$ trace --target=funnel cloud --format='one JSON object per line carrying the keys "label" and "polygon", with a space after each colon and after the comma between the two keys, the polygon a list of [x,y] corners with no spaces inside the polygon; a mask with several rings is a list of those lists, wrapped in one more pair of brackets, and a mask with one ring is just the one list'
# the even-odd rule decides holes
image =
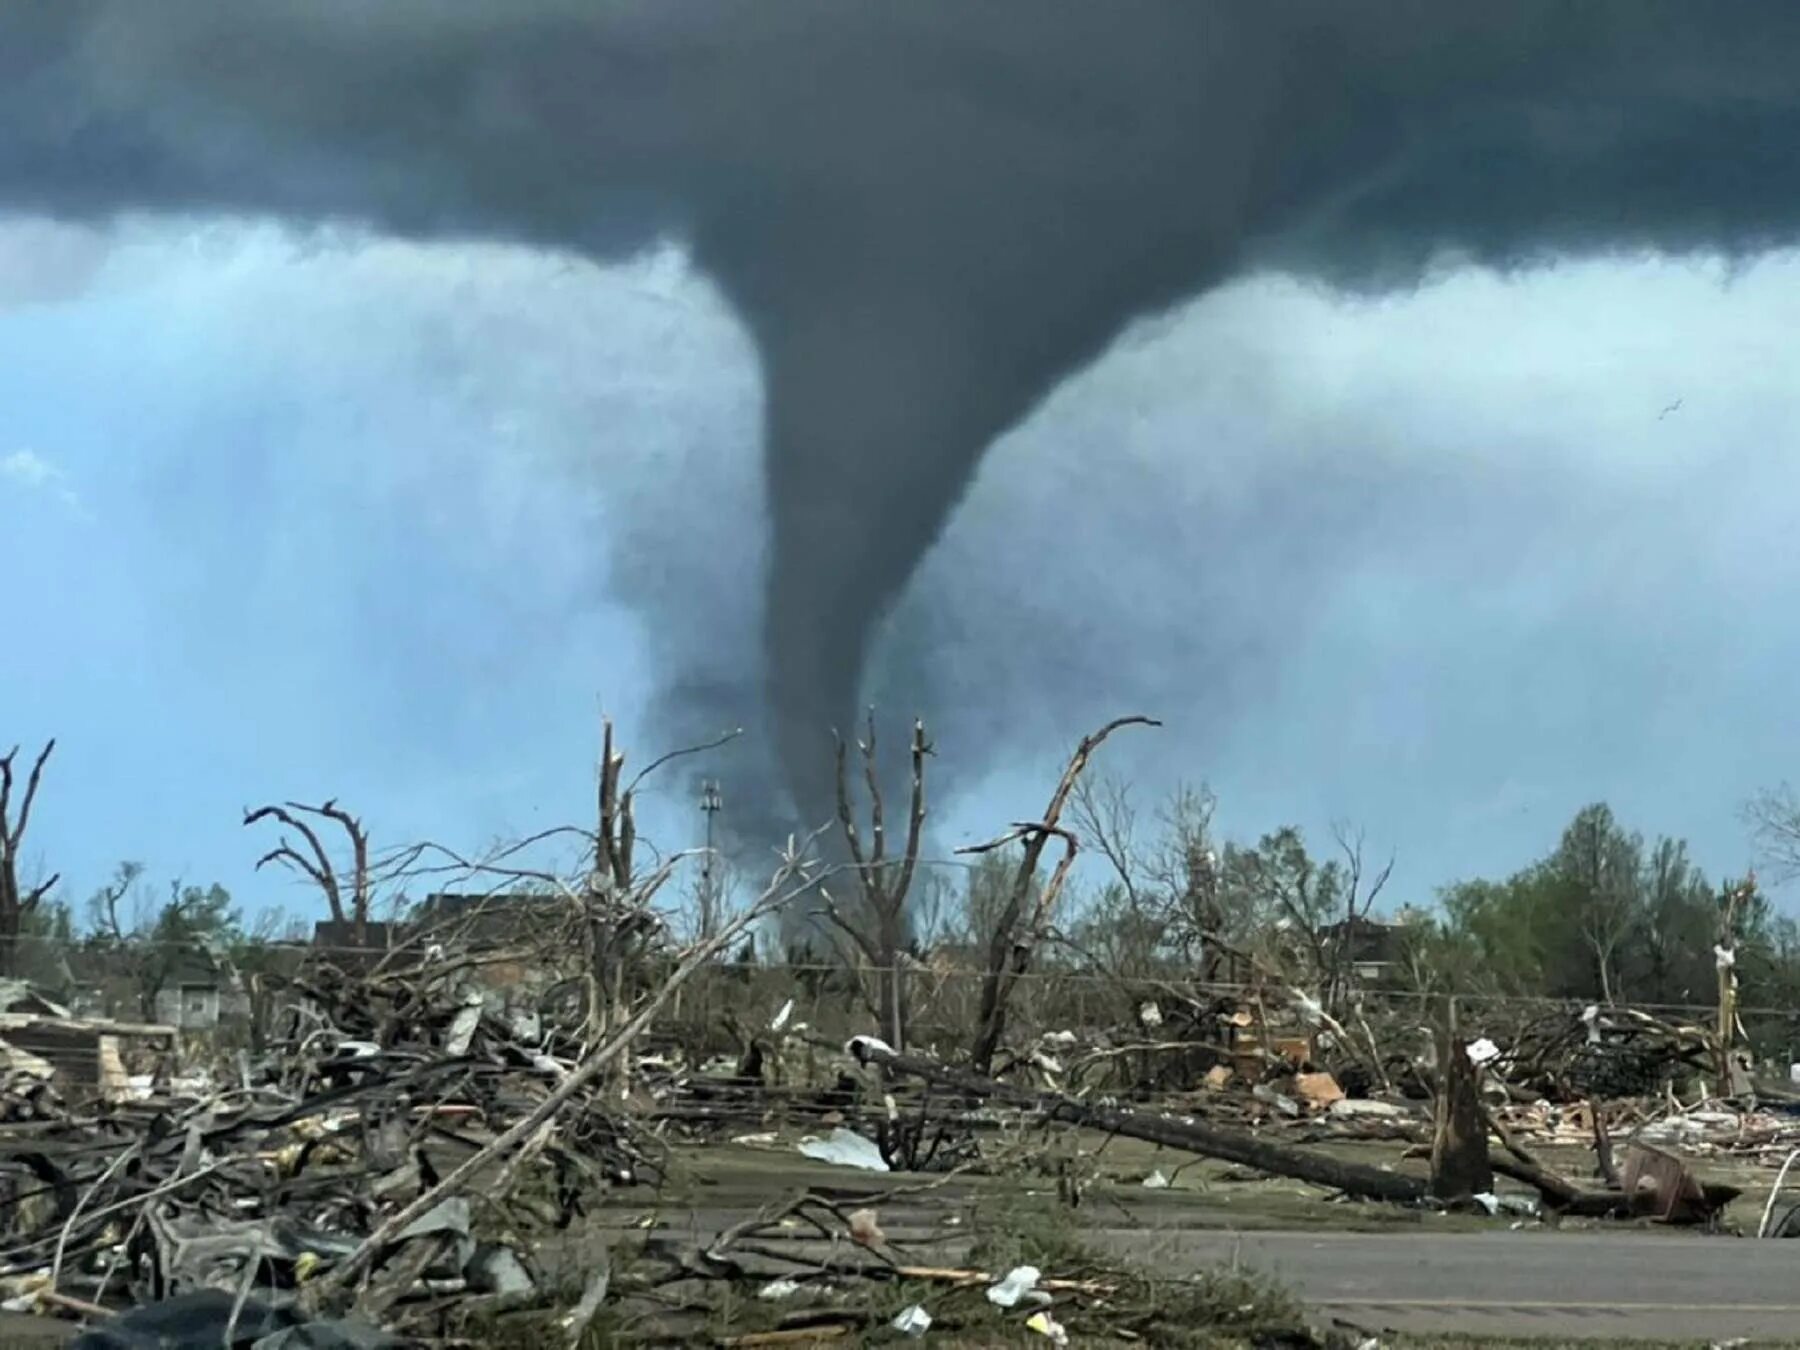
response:
{"label": "funnel cloud", "polygon": [[[770,532],[763,699],[788,792],[808,819],[828,814],[828,729],[849,722],[874,632],[955,510],[987,447],[1131,323],[1251,270],[1273,269],[1361,291],[1411,286],[1437,265],[1527,267],[1588,254],[1709,252],[1736,258],[1794,242],[1800,228],[1800,11],[1785,0],[1703,6],[1688,0],[1522,0],[1478,7],[1435,0],[1273,0],[1235,7],[1168,0],[912,0],[897,6],[831,0],[397,0],[65,1],[0,9],[0,208],[90,222],[138,212],[272,215],[301,225],[346,222],[413,237],[502,239],[614,259],[677,238],[738,311],[756,346],[765,387],[765,471]],[[1082,483],[1065,485],[1076,527]]]}

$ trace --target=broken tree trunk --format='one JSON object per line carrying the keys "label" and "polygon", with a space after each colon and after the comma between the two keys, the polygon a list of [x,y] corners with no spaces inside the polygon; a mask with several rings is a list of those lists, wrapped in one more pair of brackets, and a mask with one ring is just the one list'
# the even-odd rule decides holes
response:
{"label": "broken tree trunk", "polygon": [[909,1054],[898,1053],[868,1038],[858,1038],[850,1047],[858,1060],[981,1098],[1004,1101],[1036,1109],[1051,1118],[1215,1158],[1370,1199],[1414,1204],[1428,1198],[1428,1187],[1423,1180],[1259,1139],[1247,1133],[1167,1116],[1096,1106],[1057,1093],[1032,1091]]}
{"label": "broken tree trunk", "polygon": [[1493,1171],[1489,1161],[1488,1133],[1479,1098],[1475,1072],[1458,1033],[1455,1006],[1453,999],[1448,1004],[1445,1026],[1441,1035],[1439,1059],[1443,1067],[1437,1096],[1431,1162],[1431,1190],[1442,1200],[1465,1200],[1475,1194],[1493,1191]]}

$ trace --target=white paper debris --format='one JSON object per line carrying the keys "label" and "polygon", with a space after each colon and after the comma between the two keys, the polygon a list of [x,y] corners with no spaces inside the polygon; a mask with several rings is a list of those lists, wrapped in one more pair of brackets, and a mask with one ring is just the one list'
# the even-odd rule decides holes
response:
{"label": "white paper debris", "polygon": [[787,1024],[795,1006],[793,998],[789,998],[775,1015],[770,1024],[769,1030],[773,1033],[780,1033]]}
{"label": "white paper debris", "polygon": [[1499,1058],[1502,1052],[1495,1042],[1490,1039],[1483,1037],[1468,1043],[1466,1050],[1468,1058],[1472,1064],[1478,1067],[1489,1063]]}
{"label": "white paper debris", "polygon": [[862,1136],[839,1126],[825,1139],[809,1136],[799,1141],[798,1150],[804,1156],[837,1165],[878,1172],[886,1172],[890,1170],[876,1145]]}
{"label": "white paper debris", "polygon": [[894,1330],[910,1337],[921,1337],[933,1323],[930,1315],[921,1305],[915,1304],[906,1308],[892,1320],[891,1325]]}
{"label": "white paper debris", "polygon": [[1041,1274],[1038,1268],[1031,1266],[1020,1266],[1013,1269],[1001,1280],[986,1291],[987,1300],[999,1307],[1011,1308],[1017,1305],[1035,1286]]}
{"label": "white paper debris", "polygon": [[767,1301],[782,1301],[792,1296],[799,1291],[800,1285],[791,1278],[782,1277],[771,1281],[758,1290],[757,1298]]}
{"label": "white paper debris", "polygon": [[1140,1007],[1138,1013],[1140,1023],[1148,1028],[1161,1027],[1163,1020],[1160,1009],[1155,1001],[1145,1001]]}
{"label": "white paper debris", "polygon": [[1066,1048],[1074,1046],[1078,1039],[1075,1033],[1069,1030],[1059,1030],[1043,1034],[1041,1038],[1045,1044]]}
{"label": "white paper debris", "polygon": [[1159,1169],[1152,1172],[1142,1183],[1142,1187],[1146,1189],[1165,1189],[1170,1187],[1170,1181]]}
{"label": "white paper debris", "polygon": [[1580,1019],[1587,1025],[1587,1044],[1599,1044],[1602,1038],[1598,1027],[1599,1009],[1597,1005],[1590,1004],[1584,1010]]}

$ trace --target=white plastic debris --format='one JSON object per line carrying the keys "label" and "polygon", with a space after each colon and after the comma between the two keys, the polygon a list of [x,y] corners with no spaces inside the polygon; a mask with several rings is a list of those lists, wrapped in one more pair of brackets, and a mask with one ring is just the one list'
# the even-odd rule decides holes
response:
{"label": "white plastic debris", "polygon": [[837,1165],[878,1172],[886,1172],[890,1170],[876,1145],[862,1136],[839,1126],[823,1139],[811,1135],[799,1141],[798,1150],[804,1156]]}
{"label": "white plastic debris", "polygon": [[1714,949],[1716,967],[1720,970],[1727,970],[1733,968],[1735,964],[1735,949],[1721,945],[1715,945]]}
{"label": "white plastic debris", "polygon": [[893,1319],[890,1325],[895,1330],[909,1337],[922,1337],[932,1324],[932,1317],[922,1306],[915,1304],[906,1308]]}
{"label": "white plastic debris", "polygon": [[1328,1114],[1340,1117],[1389,1118],[1402,1117],[1411,1114],[1404,1108],[1392,1103],[1375,1099],[1354,1099],[1346,1098],[1334,1102],[1327,1108]]}
{"label": "white plastic debris", "polygon": [[1075,1033],[1069,1030],[1059,1030],[1043,1034],[1041,1039],[1045,1044],[1065,1048],[1074,1046],[1078,1039]]}
{"label": "white plastic debris", "polygon": [[1478,1067],[1485,1065],[1499,1058],[1502,1052],[1495,1042],[1485,1037],[1467,1043],[1466,1052],[1470,1063]]}
{"label": "white plastic debris", "polygon": [[890,1055],[894,1054],[893,1048],[880,1038],[869,1035],[857,1035],[845,1044],[845,1052],[860,1063],[866,1063],[873,1054],[880,1053]]}
{"label": "white plastic debris", "polygon": [[1472,1194],[1471,1199],[1490,1216],[1499,1213],[1500,1204],[1498,1196],[1490,1192],[1480,1192]]}
{"label": "white plastic debris", "polygon": [[1161,1027],[1163,1020],[1160,1009],[1155,1001],[1147,1000],[1140,1006],[1138,1013],[1140,1024],[1148,1028]]}
{"label": "white plastic debris", "polygon": [[1290,994],[1290,1002],[1295,1011],[1307,1026],[1315,1029],[1322,1025],[1324,1016],[1323,1006],[1318,1000],[1300,990],[1293,990]]}
{"label": "white plastic debris", "polygon": [[793,998],[789,998],[775,1015],[770,1024],[769,1030],[773,1033],[780,1033],[786,1026],[795,1006]]}
{"label": "white plastic debris", "polygon": [[1143,1189],[1168,1189],[1171,1181],[1158,1168],[1143,1180],[1142,1185]]}
{"label": "white plastic debris", "polygon": [[1293,1117],[1299,1117],[1302,1108],[1298,1102],[1282,1093],[1269,1084],[1259,1083],[1252,1088],[1253,1097],[1275,1108],[1278,1112]]}
{"label": "white plastic debris", "polygon": [[1794,1062],[1790,1064],[1790,1082],[1800,1085],[1800,1062]]}
{"label": "white plastic debris", "polygon": [[799,1291],[800,1285],[791,1278],[782,1277],[771,1281],[758,1290],[757,1298],[767,1301],[782,1301],[792,1296]]}
{"label": "white plastic debris", "polygon": [[444,1047],[445,1054],[453,1058],[467,1054],[483,1014],[482,1004],[477,996],[459,1010],[453,1019],[445,1038]]}
{"label": "white plastic debris", "polygon": [[1030,1056],[1030,1061],[1034,1066],[1048,1074],[1059,1075],[1063,1073],[1063,1066],[1055,1057],[1041,1050],[1033,1050]]}
{"label": "white plastic debris", "polygon": [[535,1287],[535,1282],[516,1252],[510,1247],[495,1245],[479,1249],[465,1266],[464,1273],[472,1288],[484,1293],[511,1295],[530,1293]]}
{"label": "white plastic debris", "polygon": [[1025,1324],[1028,1329],[1047,1337],[1055,1344],[1059,1346],[1067,1345],[1069,1340],[1066,1329],[1047,1312],[1041,1311],[1032,1315]]}
{"label": "white plastic debris", "polygon": [[992,1286],[985,1293],[990,1303],[1003,1308],[1011,1308],[1017,1305],[1035,1286],[1041,1274],[1038,1268],[1031,1266],[1019,1266],[1011,1270],[1003,1279]]}

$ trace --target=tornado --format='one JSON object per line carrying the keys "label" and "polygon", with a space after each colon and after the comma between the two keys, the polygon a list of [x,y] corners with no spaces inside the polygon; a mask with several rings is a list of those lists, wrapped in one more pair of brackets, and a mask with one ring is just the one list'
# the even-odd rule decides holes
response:
{"label": "tornado", "polygon": [[[960,502],[986,449],[1131,324],[1248,270],[1272,269],[1368,292],[1413,286],[1436,267],[1526,268],[1591,254],[1710,253],[1735,258],[1792,245],[1800,228],[1800,12],[1789,0],[1604,0],[1465,5],[1439,0],[1271,0],[1232,6],[1161,0],[919,0],[885,6],[832,0],[210,0],[62,0],[0,8],[0,210],[96,222],[139,213],[279,218],[301,227],[342,222],[413,238],[506,240],[612,260],[674,238],[713,276],[754,337],[764,379],[770,544],[765,599],[764,708],[787,793],[803,820],[829,817],[829,730],[851,721],[872,637]],[[1107,473],[1107,446],[1097,445],[1062,491],[1078,547],[1085,476]]]}

